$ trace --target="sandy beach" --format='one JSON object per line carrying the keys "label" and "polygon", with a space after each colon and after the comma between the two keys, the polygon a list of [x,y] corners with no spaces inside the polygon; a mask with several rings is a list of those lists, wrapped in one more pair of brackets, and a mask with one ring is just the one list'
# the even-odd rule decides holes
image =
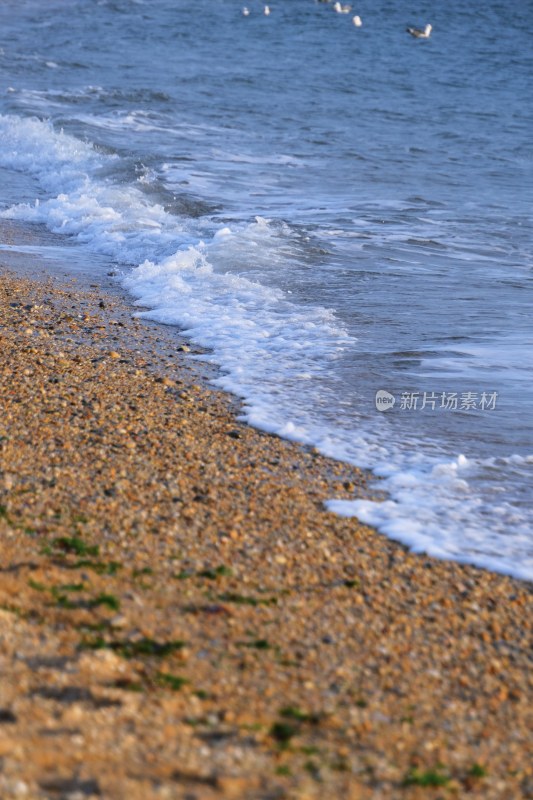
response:
{"label": "sandy beach", "polygon": [[356,521],[339,518],[323,509],[325,499],[371,495],[365,473],[238,423],[236,401],[208,387],[173,331],[132,319],[132,309],[116,295],[82,289],[73,281],[34,281],[3,269],[0,291],[0,367],[2,400],[0,422],[0,798],[69,798],[228,800],[402,798],[525,798],[533,796],[531,629],[531,585],[483,570],[413,554]]}

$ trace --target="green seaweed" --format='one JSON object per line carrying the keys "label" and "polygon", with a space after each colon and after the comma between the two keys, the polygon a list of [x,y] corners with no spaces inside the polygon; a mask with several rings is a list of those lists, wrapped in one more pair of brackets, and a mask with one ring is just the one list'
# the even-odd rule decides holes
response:
{"label": "green seaweed", "polygon": [[99,553],[99,549],[98,545],[89,545],[77,536],[68,537],[64,536],[53,540],[53,546],[57,549],[62,551],[65,553],[81,556],[97,556]]}
{"label": "green seaweed", "polygon": [[304,712],[299,707],[288,706],[280,709],[280,716],[287,719],[314,724],[318,724],[320,721],[320,715],[311,713]]}
{"label": "green seaweed", "polygon": [[75,593],[83,591],[86,587],[82,582],[78,584],[63,584],[65,585],[51,587],[50,591],[56,602],[56,605],[61,608],[70,610],[74,610],[80,607],[80,603],[75,603],[69,598],[69,593]]}
{"label": "green seaweed", "polygon": [[423,771],[416,768],[411,768],[404,779],[403,784],[405,786],[410,786],[415,785],[423,787],[441,787],[445,786],[449,783],[450,779],[448,775],[442,772],[441,768],[429,769]]}
{"label": "green seaweed", "polygon": [[171,689],[174,691],[179,691],[185,685],[189,683],[187,679],[180,676],[176,676],[171,674],[159,672],[156,678],[156,681],[160,686]]}
{"label": "green seaweed", "polygon": [[114,640],[108,641],[99,636],[95,638],[83,640],[80,645],[80,649],[88,649],[92,650],[105,649],[110,649],[125,658],[133,658],[139,656],[151,656],[162,658],[167,656],[183,648],[185,644],[183,641],[179,641],[159,642],[155,640],[147,638],[143,638],[135,641],[127,640]]}
{"label": "green seaweed", "polygon": [[56,595],[56,605],[60,608],[70,610],[74,610],[79,608],[78,604],[72,602],[68,596],[69,595]]}
{"label": "green seaweed", "polygon": [[47,587],[43,584],[39,582],[32,579],[28,579],[28,586],[34,590],[42,592],[47,590]]}
{"label": "green seaweed", "polygon": [[185,580],[189,578],[193,577],[194,573],[192,571],[188,570],[181,570],[180,572],[174,575],[175,578],[179,580]]}
{"label": "green seaweed", "polygon": [[215,580],[220,577],[229,577],[233,575],[232,570],[224,565],[220,565],[213,569],[208,568],[198,572],[198,576],[211,580]]}
{"label": "green seaweed", "polygon": [[153,569],[149,567],[144,567],[140,569],[134,569],[132,573],[132,577],[135,578],[146,575],[152,575],[153,573]]}
{"label": "green seaweed", "polygon": [[277,598],[273,597],[264,599],[241,595],[237,593],[227,592],[221,595],[220,595],[218,599],[223,602],[244,605],[248,605],[253,607],[274,605],[277,604]]}
{"label": "green seaweed", "polygon": [[468,775],[473,778],[481,778],[486,777],[488,773],[487,769],[482,766],[477,762],[472,765],[468,771]]}
{"label": "green seaweed", "polygon": [[281,748],[284,749],[288,747],[292,738],[298,733],[298,727],[294,725],[284,722],[280,722],[278,721],[273,724],[270,729],[270,734],[276,741]]}
{"label": "green seaweed", "polygon": [[261,650],[268,650],[272,647],[266,639],[259,639],[245,644],[246,647]]}
{"label": "green seaweed", "polygon": [[95,598],[89,601],[89,607],[93,608],[101,606],[105,606],[111,610],[116,611],[120,610],[120,601],[116,596],[111,594],[101,593]]}

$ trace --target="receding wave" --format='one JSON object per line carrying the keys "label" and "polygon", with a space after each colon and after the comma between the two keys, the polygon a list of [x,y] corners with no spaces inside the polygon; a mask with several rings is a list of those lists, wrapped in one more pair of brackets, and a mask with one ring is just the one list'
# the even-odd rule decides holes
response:
{"label": "receding wave", "polygon": [[374,469],[390,498],[384,502],[331,500],[328,507],[338,513],[353,514],[411,546],[439,556],[471,562],[532,579],[533,567],[527,510],[505,500],[489,503],[476,488],[480,479],[490,486],[496,472],[531,469],[531,459],[511,456],[497,463],[428,451],[423,441],[396,442],[385,416],[355,411],[348,424],[327,414],[335,404],[335,363],[358,345],[331,310],[320,306],[293,302],[290,293],[281,289],[284,266],[300,257],[301,243],[292,226],[262,218],[229,226],[210,225],[165,206],[139,180],[121,181],[120,156],[106,153],[59,130],[43,120],[0,115],[0,166],[33,174],[42,185],[42,197],[33,204],[17,204],[2,212],[2,216],[43,224],[56,233],[63,234],[122,265],[122,280],[139,305],[139,315],[180,327],[210,352],[203,357],[222,367],[217,382],[243,399],[243,417],[253,425],[318,447],[326,454]]}

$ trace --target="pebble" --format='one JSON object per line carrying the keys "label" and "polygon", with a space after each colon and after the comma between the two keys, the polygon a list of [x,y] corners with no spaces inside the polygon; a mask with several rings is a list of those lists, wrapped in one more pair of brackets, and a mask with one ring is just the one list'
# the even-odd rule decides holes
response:
{"label": "pebble", "polygon": [[[532,779],[530,758],[532,687],[528,648],[533,622],[529,585],[471,567],[416,556],[355,521],[325,513],[322,502],[329,497],[368,496],[366,473],[238,425],[234,415],[236,401],[206,387],[178,351],[172,332],[128,321],[129,307],[98,295],[3,276],[0,286],[0,373],[17,394],[3,396],[0,538],[0,655],[2,704],[16,719],[0,726],[0,797],[10,798],[5,781],[22,782],[31,798],[46,776],[79,774],[104,797],[146,800],[152,796],[218,798],[224,797],[365,798],[429,797],[432,789],[404,785],[414,766],[422,773],[442,762],[456,794],[478,800],[527,797]],[[18,332],[31,315],[31,331],[56,327],[56,336],[22,341]],[[70,327],[77,320],[76,302],[87,324],[70,339]],[[471,777],[474,763],[487,768],[487,777]],[[288,748],[279,747],[284,730],[291,735]],[[184,403],[170,389],[179,384]]]}

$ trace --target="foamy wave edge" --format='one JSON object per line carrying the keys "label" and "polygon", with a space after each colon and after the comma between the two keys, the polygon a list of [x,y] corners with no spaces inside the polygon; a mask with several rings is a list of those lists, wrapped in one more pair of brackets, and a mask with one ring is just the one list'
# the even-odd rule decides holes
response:
{"label": "foamy wave edge", "polygon": [[[21,204],[1,212],[1,216],[45,224],[52,231],[74,237],[77,241],[131,269],[122,281],[143,309],[138,316],[181,327],[189,337],[213,352],[205,357],[223,369],[216,383],[245,400],[243,418],[254,426],[287,438],[316,446],[327,455],[362,466],[380,470],[384,478],[380,486],[392,498],[383,502],[330,500],[325,506],[336,513],[354,516],[420,552],[469,563],[529,580],[533,579],[533,562],[520,560],[515,552],[511,559],[474,552],[488,528],[468,527],[469,518],[479,505],[478,498],[469,495],[469,486],[461,457],[454,462],[433,463],[422,469],[390,463],[383,469],[383,448],[369,434],[354,438],[353,432],[318,428],[307,418],[299,387],[319,382],[322,373],[352,342],[329,310],[322,308],[301,308],[291,303],[281,290],[262,285],[234,272],[216,272],[212,263],[223,248],[225,257],[253,250],[252,244],[275,253],[280,232],[261,218],[239,230],[220,229],[209,243],[199,240],[193,224],[168,214],[162,206],[151,203],[136,185],[121,186],[106,177],[116,156],[101,153],[91,145],[59,131],[40,119],[0,115],[0,166],[33,173],[49,198],[33,205]],[[510,529],[516,522],[515,544],[519,546],[525,533],[507,508],[502,508],[502,517]],[[447,503],[453,530],[444,528],[441,517]],[[465,537],[469,537],[474,554],[464,553]],[[312,389],[306,403],[312,402]]]}

